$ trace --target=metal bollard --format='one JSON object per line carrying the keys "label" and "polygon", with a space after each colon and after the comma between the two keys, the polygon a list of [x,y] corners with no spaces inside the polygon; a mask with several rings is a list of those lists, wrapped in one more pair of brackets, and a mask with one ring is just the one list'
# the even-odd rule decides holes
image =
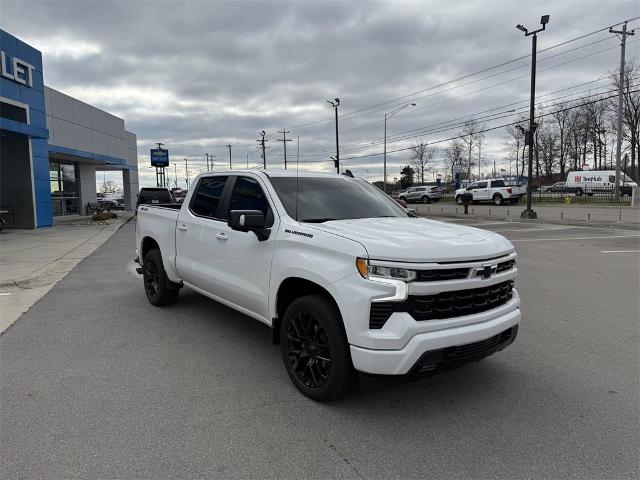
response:
{"label": "metal bollard", "polygon": [[590,213],[588,213],[588,219],[590,222]]}
{"label": "metal bollard", "polygon": [[561,219],[563,219],[563,213],[561,210]]}

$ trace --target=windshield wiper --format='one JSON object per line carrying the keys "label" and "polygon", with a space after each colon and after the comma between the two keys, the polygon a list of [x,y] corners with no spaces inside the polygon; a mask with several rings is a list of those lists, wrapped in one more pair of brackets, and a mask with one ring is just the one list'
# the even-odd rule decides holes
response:
{"label": "windshield wiper", "polygon": [[312,223],[323,223],[329,221],[338,220],[334,218],[311,218],[309,219],[304,219],[300,220],[301,222]]}

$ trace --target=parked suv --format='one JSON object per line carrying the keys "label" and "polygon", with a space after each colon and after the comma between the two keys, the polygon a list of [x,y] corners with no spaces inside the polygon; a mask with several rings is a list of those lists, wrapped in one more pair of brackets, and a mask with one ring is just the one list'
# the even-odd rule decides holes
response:
{"label": "parked suv", "polygon": [[279,344],[285,369],[294,385],[305,395],[316,400],[328,400],[346,393],[358,373],[406,378],[446,369],[483,358],[507,347],[515,339],[521,318],[519,297],[514,285],[517,273],[514,245],[497,233],[413,216],[381,191],[366,181],[341,175],[295,173],[290,171],[232,171],[201,174],[196,178],[183,204],[140,205],[136,230],[136,255],[147,299],[155,306],[174,304],[183,285],[272,327],[273,344]]}
{"label": "parked suv", "polygon": [[415,187],[412,187],[400,193],[398,198],[408,203],[423,203],[427,204],[431,202],[438,202],[443,196],[442,191],[443,190],[436,186],[419,186]]}

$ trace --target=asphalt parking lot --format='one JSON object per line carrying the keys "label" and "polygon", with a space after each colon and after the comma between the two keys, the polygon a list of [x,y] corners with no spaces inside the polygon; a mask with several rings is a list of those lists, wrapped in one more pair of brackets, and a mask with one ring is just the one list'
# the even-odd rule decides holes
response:
{"label": "asphalt parking lot", "polygon": [[79,265],[0,337],[1,372],[0,478],[165,478],[169,477],[278,478],[638,478],[640,453],[639,384],[639,231],[624,229],[464,220],[510,237],[519,252],[518,288],[523,300],[523,323],[514,345],[479,363],[419,381],[382,388],[358,388],[351,397],[322,405],[302,397],[289,381],[266,326],[187,290],[175,305],[161,309],[150,306],[131,265],[134,225],[128,224]]}

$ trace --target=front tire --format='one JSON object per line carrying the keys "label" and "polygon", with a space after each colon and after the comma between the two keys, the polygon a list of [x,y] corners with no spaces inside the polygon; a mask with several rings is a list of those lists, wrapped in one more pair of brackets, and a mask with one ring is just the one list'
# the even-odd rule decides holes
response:
{"label": "front tire", "polygon": [[143,279],[146,296],[151,304],[155,306],[164,306],[172,304],[176,301],[180,289],[180,285],[172,282],[168,279],[162,262],[161,254],[159,249],[152,249],[146,253],[143,262]]}
{"label": "front tire", "polygon": [[578,188],[575,193],[576,196],[582,196],[583,194],[583,190],[579,188]]}
{"label": "front tire", "polygon": [[458,205],[462,205],[463,203],[462,197],[463,196],[460,195],[456,196],[456,202]]}
{"label": "front tire", "polygon": [[338,398],[346,394],[353,385],[355,375],[351,360],[349,347],[343,327],[341,316],[335,305],[323,295],[310,295],[295,299],[287,309],[284,315],[281,330],[281,352],[285,368],[291,380],[301,393],[315,401],[326,401]]}

